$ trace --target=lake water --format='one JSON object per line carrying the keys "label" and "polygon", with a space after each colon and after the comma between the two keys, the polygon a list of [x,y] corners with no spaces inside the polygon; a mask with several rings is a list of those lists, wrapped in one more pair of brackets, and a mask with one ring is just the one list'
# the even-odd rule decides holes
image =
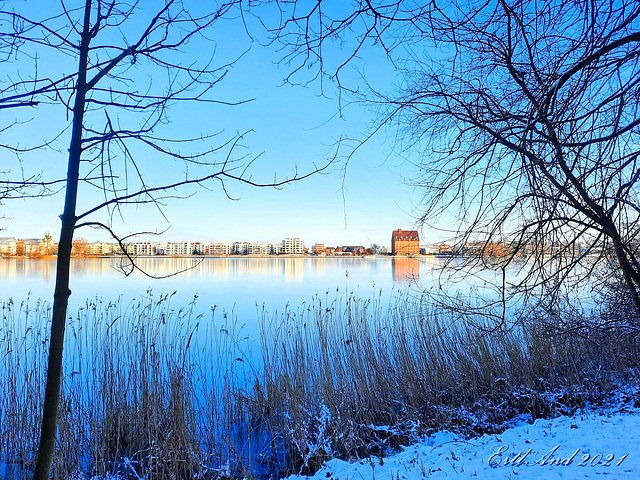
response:
{"label": "lake water", "polygon": [[[155,396],[168,404],[172,390],[170,372],[177,364],[193,405],[198,405],[200,441],[211,438],[213,452],[222,451],[217,468],[229,462],[230,455],[221,439],[233,436],[234,448],[250,462],[273,442],[267,431],[248,431],[250,423],[228,423],[227,410],[229,406],[227,384],[243,389],[253,386],[252,375],[261,369],[260,310],[264,307],[277,326],[270,331],[289,339],[287,328],[307,325],[294,312],[321,298],[324,312],[327,302],[353,295],[364,300],[371,298],[383,307],[395,297],[429,288],[452,291],[482,288],[482,282],[495,280],[495,272],[485,272],[482,277],[449,279],[441,285],[440,268],[447,260],[439,258],[346,257],[283,257],[173,258],[158,257],[137,259],[140,270],[123,275],[118,258],[73,259],[70,285],[71,291],[65,350],[65,390],[76,406],[65,420],[73,446],[81,445],[78,463],[87,462],[95,438],[103,431],[102,405],[113,405],[116,398],[134,413],[149,381],[159,378]],[[0,339],[4,356],[0,368],[0,378],[12,379],[0,384],[0,412],[11,412],[0,419],[15,429],[36,432],[39,425],[25,426],[22,419],[17,425],[8,421],[13,418],[37,419],[40,406],[32,390],[44,384],[47,331],[33,324],[42,321],[42,327],[50,317],[24,313],[18,316],[12,306],[14,322],[0,325]],[[12,300],[17,305],[28,297],[32,306],[37,298],[48,302],[53,297],[56,261],[32,259],[0,259],[0,303]],[[177,321],[166,321],[161,309],[146,308],[144,299],[159,297],[164,294],[172,294],[170,304],[173,309],[187,307],[197,295],[196,311],[203,319],[183,321],[183,317],[169,313],[166,317]],[[130,303],[134,315],[121,315],[117,312],[98,323],[91,323],[91,307],[76,317],[79,308],[96,298],[104,300],[100,308],[120,298],[125,310]],[[278,315],[288,308],[294,313],[281,331]],[[35,448],[26,441],[25,446],[18,445],[15,451],[32,452]],[[230,328],[226,328],[224,312],[231,313]],[[209,321],[213,305],[217,308],[214,322]],[[0,456],[0,478],[5,467]],[[147,275],[168,277],[155,280]],[[233,330],[235,321],[240,331]]]}
{"label": "lake water", "polygon": [[[319,295],[329,295],[333,298],[352,292],[362,298],[376,297],[386,301],[399,292],[414,287],[418,277],[425,279],[442,261],[436,258],[425,259],[381,257],[235,257],[178,258],[153,257],[137,259],[139,269],[125,276],[120,269],[121,260],[117,258],[73,259],[70,284],[72,292],[69,305],[70,315],[88,299],[101,298],[107,302],[121,297],[124,303],[145,295],[151,289],[154,295],[175,293],[171,303],[175,308],[187,306],[197,296],[196,312],[206,314],[214,305],[218,311],[233,312],[241,322],[253,324],[257,317],[257,307],[264,307],[269,313],[280,312],[287,306],[295,308]],[[0,302],[11,298],[17,303],[29,296],[47,301],[52,299],[55,280],[56,260],[28,259],[0,259]]]}

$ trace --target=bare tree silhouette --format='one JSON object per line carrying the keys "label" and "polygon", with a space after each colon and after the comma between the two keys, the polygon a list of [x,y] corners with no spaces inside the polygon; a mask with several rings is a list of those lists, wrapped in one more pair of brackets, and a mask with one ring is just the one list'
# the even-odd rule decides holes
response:
{"label": "bare tree silhouette", "polygon": [[[355,0],[348,3],[283,0],[268,3],[280,12],[281,23],[267,26],[276,42],[282,43],[283,63],[289,66],[288,82],[302,84],[332,80],[355,101],[364,102],[380,115],[376,129],[391,127],[398,147],[417,166],[417,176],[409,180],[423,192],[418,221],[425,227],[437,228],[438,220],[445,217],[458,227],[449,233],[457,251],[477,246],[474,262],[484,266],[491,256],[491,268],[509,266],[516,259],[526,259],[527,276],[514,282],[512,290],[552,302],[569,279],[578,281],[600,273],[612,257],[617,267],[608,276],[618,276],[626,297],[640,314],[640,272],[638,235],[640,227],[639,105],[640,5],[635,1],[569,1],[499,0],[483,2],[434,1],[430,2]],[[378,48],[400,75],[397,88],[382,89],[350,78],[345,67],[356,65]],[[504,246],[502,255],[494,255],[496,244]]]}
{"label": "bare tree silhouette", "polygon": [[[0,196],[3,201],[64,191],[65,201],[61,221],[47,376],[40,442],[34,473],[34,479],[48,480],[54,456],[61,382],[65,321],[69,294],[70,260],[75,230],[85,227],[102,228],[121,241],[112,227],[113,216],[121,216],[128,205],[149,205],[161,211],[165,201],[191,195],[193,191],[184,192],[184,187],[225,188],[228,182],[238,182],[258,187],[278,187],[321,171],[325,166],[299,173],[296,168],[289,177],[261,182],[251,177],[249,169],[253,159],[240,153],[242,133],[222,140],[221,134],[196,135],[191,138],[172,138],[168,132],[170,108],[182,104],[238,104],[245,100],[227,101],[214,98],[214,88],[225,77],[230,63],[214,66],[213,47],[210,36],[215,25],[240,2],[232,1],[206,5],[178,0],[147,3],[112,0],[86,0],[81,7],[66,1],[34,11],[31,6],[4,4],[0,10],[0,56],[4,61],[0,94],[0,107],[3,111],[0,150],[16,157],[19,171],[5,171],[0,182]],[[27,175],[29,154],[63,150],[58,146],[68,141],[67,177],[50,178],[50,171]],[[63,109],[62,122],[53,137],[38,141],[41,132],[31,131],[28,139],[16,140],[10,133],[29,126],[29,118],[56,108]],[[181,162],[184,174],[157,180],[158,175],[149,176],[142,159],[152,157],[158,162]],[[94,204],[77,203],[83,192],[98,191],[101,199]]]}

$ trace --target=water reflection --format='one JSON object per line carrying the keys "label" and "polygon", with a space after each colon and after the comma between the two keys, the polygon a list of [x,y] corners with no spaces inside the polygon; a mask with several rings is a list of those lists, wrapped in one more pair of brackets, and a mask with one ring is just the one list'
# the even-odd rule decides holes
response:
{"label": "water reflection", "polygon": [[[140,270],[128,270],[127,259],[115,258],[72,259],[70,287],[73,293],[71,301],[76,303],[97,296],[107,299],[121,296],[138,297],[150,288],[157,292],[171,293],[175,290],[182,296],[181,300],[187,303],[197,293],[203,303],[212,304],[247,302],[251,305],[268,301],[279,303],[306,301],[314,294],[331,290],[357,290],[366,295],[371,285],[390,293],[394,285],[403,285],[416,278],[420,270],[421,260],[410,258],[370,257],[209,257],[202,258],[184,257],[143,257],[135,259]],[[56,261],[40,259],[0,259],[0,300],[24,298],[30,291],[32,297],[48,299],[52,297],[55,277]],[[167,278],[156,280],[149,276]],[[123,275],[123,271],[129,271],[130,275]]]}
{"label": "water reflection", "polygon": [[[247,277],[281,277],[287,280],[299,282],[309,275],[316,276],[332,275],[337,272],[341,278],[346,271],[355,272],[356,276],[371,275],[378,277],[390,267],[392,282],[399,284],[411,283],[419,278],[422,269],[431,262],[415,258],[347,258],[249,257],[197,258],[189,257],[143,257],[135,259],[138,269],[131,271],[130,265],[127,259],[114,258],[72,259],[71,266],[71,278],[83,278],[89,276],[105,276],[120,275],[128,271],[132,277],[145,277],[145,273],[155,277],[169,277],[178,274],[183,278],[224,277],[236,276]],[[55,278],[56,260],[30,259],[0,259],[0,282],[11,279],[26,278],[38,278],[48,283]]]}
{"label": "water reflection", "polygon": [[409,284],[418,280],[420,275],[421,260],[415,258],[404,257],[406,258],[392,258],[392,274],[394,283],[405,284]]}
{"label": "water reflection", "polygon": [[19,277],[39,277],[47,280],[52,279],[55,275],[56,261],[48,259],[28,259],[20,258],[14,259],[0,258],[0,278],[5,279],[11,279]]}
{"label": "water reflection", "polygon": [[[146,257],[137,259],[138,267],[149,275],[168,278],[158,279],[151,278],[136,270],[126,277],[121,271],[122,258],[73,259],[71,266],[69,316],[85,305],[88,299],[99,298],[106,302],[121,299],[123,306],[153,293],[154,299],[163,294],[170,294],[172,308],[184,308],[197,297],[194,313],[210,318],[213,306],[221,313],[230,313],[251,330],[257,330],[262,308],[270,315],[308,303],[315,297],[341,298],[353,294],[363,299],[381,298],[384,304],[395,294],[420,292],[436,287],[453,294],[481,293],[485,296],[491,294],[490,287],[495,284],[501,285],[502,278],[496,278],[497,272],[474,272],[470,277],[456,268],[444,273],[440,268],[449,262],[440,258],[362,257],[208,257],[203,258],[167,257]],[[27,298],[51,301],[53,296],[56,260],[30,259],[0,259],[0,302],[11,298],[17,303]],[[520,271],[508,271],[509,281]]]}
{"label": "water reflection", "polygon": [[[325,259],[305,258],[203,258],[181,257],[142,257],[135,260],[139,270],[153,276],[169,276],[178,273],[187,277],[243,275],[255,275],[264,276],[281,275],[293,279],[302,279],[306,270],[325,272]],[[0,259],[0,277],[7,279],[22,277],[36,277],[50,279],[55,276],[56,260],[30,259],[18,258],[16,259]],[[80,276],[119,273],[131,271],[128,259],[114,258],[89,258],[85,259],[71,259],[71,276]],[[145,275],[137,270],[133,270],[132,275]]]}

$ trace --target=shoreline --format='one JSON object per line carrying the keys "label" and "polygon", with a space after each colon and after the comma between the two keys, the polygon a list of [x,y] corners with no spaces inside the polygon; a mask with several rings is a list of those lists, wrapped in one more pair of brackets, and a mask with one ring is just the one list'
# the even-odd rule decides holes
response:
{"label": "shoreline", "polygon": [[[231,258],[239,258],[243,259],[250,258],[301,258],[305,259],[350,258],[377,259],[417,259],[440,258],[463,258],[463,256],[421,255],[353,255],[349,254],[345,255],[319,255],[297,254],[261,255],[251,255],[232,254],[228,255],[138,255],[132,258],[151,259],[183,259],[200,259]],[[58,259],[54,254],[47,256],[4,256],[0,258],[4,260],[48,260],[52,261]],[[71,257],[73,259],[114,259],[127,258],[123,255],[106,255],[104,256],[93,256]]]}

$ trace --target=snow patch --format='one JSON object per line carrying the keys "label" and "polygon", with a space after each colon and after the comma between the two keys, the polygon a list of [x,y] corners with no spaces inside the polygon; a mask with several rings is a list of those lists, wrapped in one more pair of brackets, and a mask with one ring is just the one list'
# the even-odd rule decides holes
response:
{"label": "snow patch", "polygon": [[632,439],[640,439],[640,408],[620,408],[612,411],[564,416],[549,420],[539,419],[530,424],[522,422],[496,435],[487,435],[469,440],[450,432],[440,432],[426,438],[422,442],[405,448],[398,454],[385,458],[376,457],[355,462],[347,462],[335,459],[328,462],[312,477],[293,475],[287,480],[412,480],[454,478],[489,478],[497,480],[518,478],[522,480],[596,478],[635,479],[640,478],[640,454]]}

